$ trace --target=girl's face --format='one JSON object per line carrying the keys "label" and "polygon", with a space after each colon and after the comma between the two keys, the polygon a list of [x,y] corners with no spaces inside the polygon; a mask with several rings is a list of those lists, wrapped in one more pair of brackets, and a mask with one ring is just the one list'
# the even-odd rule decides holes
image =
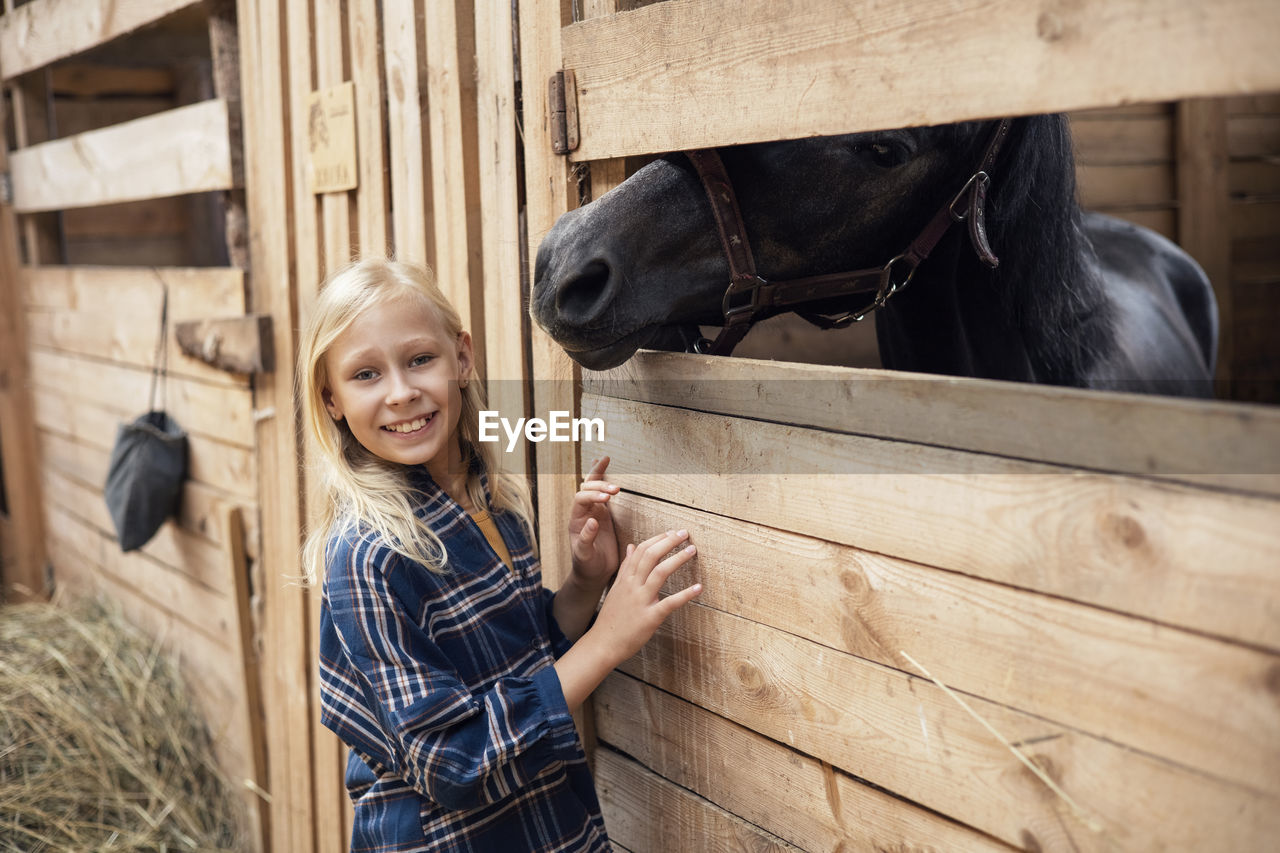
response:
{"label": "girl's face", "polygon": [[400,296],[373,305],[360,314],[335,341],[323,358],[328,382],[321,395],[325,405],[334,420],[344,419],[356,440],[371,453],[384,460],[407,465],[424,464],[438,484],[447,482],[447,474],[459,472],[462,457],[455,435],[461,411],[460,381],[468,379],[472,365],[471,335],[464,331],[455,339],[448,335],[435,312],[425,300]]}

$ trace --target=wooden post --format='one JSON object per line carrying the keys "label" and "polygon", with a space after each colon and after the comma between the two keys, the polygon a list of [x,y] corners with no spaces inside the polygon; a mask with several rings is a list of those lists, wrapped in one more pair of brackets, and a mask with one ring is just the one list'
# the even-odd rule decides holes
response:
{"label": "wooden post", "polygon": [[237,4],[241,69],[245,183],[252,263],[251,310],[272,315],[276,372],[255,376],[254,383],[262,536],[263,649],[261,663],[263,706],[269,759],[270,849],[281,853],[315,849],[310,684],[315,664],[303,590],[297,584],[302,525],[299,474],[298,426],[294,416],[293,378],[296,341],[295,283],[291,279],[289,195],[280,191],[281,176],[290,174],[289,133],[285,120],[281,7],[277,4],[242,0]]}
{"label": "wooden post", "polygon": [[[38,445],[27,377],[26,313],[23,304],[16,217],[9,199],[0,197],[0,457],[3,461],[3,483],[9,511],[8,533],[13,544],[6,543],[2,551],[12,553],[12,563],[0,565],[0,602],[44,598],[47,594],[44,576],[45,548]],[[8,172],[8,147],[0,143],[0,175]],[[6,120],[3,102],[0,98],[0,139],[4,138]]]}
{"label": "wooden post", "polygon": [[1220,328],[1216,378],[1227,382],[1227,395],[1231,394],[1229,382],[1233,377],[1232,363],[1233,352],[1230,209],[1226,107],[1223,99],[1193,99],[1178,102],[1176,112],[1176,146],[1178,213],[1178,241],[1203,267],[1213,285],[1218,306]]}

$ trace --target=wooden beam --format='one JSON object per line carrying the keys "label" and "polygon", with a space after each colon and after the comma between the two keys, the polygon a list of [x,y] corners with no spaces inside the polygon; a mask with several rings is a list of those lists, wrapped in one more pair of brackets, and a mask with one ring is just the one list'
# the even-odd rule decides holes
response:
{"label": "wooden beam", "polygon": [[99,2],[85,3],[80,0],[34,0],[0,17],[0,79],[6,80],[98,46],[180,10],[197,4],[192,0],[131,0],[127,2]]}
{"label": "wooden beam", "polygon": [[644,352],[613,372],[587,373],[583,385],[588,392],[679,407],[694,399],[706,411],[1031,460],[1280,496],[1280,446],[1273,439],[1280,431],[1280,412],[1273,408],[975,379],[679,354]]}
{"label": "wooden beam", "polygon": [[[964,697],[973,711],[1053,778],[1077,807],[1055,794],[982,724],[929,681],[694,603],[675,612],[636,657],[621,666],[621,671],[904,798],[1023,849],[1097,851],[1136,849],[1249,849],[1280,830],[1275,793],[1235,785],[978,697]],[[693,744],[684,759],[693,764],[715,761],[723,746],[705,741]],[[920,660],[927,667],[941,662]]]}
{"label": "wooden beam", "polygon": [[404,261],[431,263],[435,257],[435,228],[428,204],[433,195],[430,140],[423,123],[427,95],[423,0],[383,5],[384,47],[389,155],[389,172],[392,218],[391,227],[395,257]]}
{"label": "wooden beam", "polygon": [[175,323],[175,338],[183,352],[217,368],[229,372],[247,374],[272,371],[274,367],[272,324],[270,316],[257,314],[238,317],[187,321]]}
{"label": "wooden beam", "polygon": [[[1230,0],[1207,15],[1202,7],[1177,0],[1094,0],[1050,7],[1011,0],[963,0],[925,14],[905,13],[901,3],[864,4],[853,14],[843,0],[787,4],[731,0],[710,4],[697,0],[672,0],[634,11],[576,23],[563,31],[563,67],[575,70],[582,144],[572,159],[581,160],[1012,115],[1280,89],[1280,65],[1274,61],[1276,32],[1280,32],[1280,6],[1268,0]],[[544,76],[527,80],[526,92],[546,85]]]}
{"label": "wooden beam", "polygon": [[612,840],[615,834],[629,848],[640,850],[748,850],[754,853],[799,853],[794,847],[745,820],[644,769],[641,765],[611,750],[604,750],[596,755],[595,782],[600,791],[601,806]]}
{"label": "wooden beam", "polygon": [[[0,575],[0,600],[43,599],[47,593],[44,577],[45,555],[43,505],[39,472],[40,462],[29,388],[28,349],[24,303],[25,290],[19,260],[17,219],[12,205],[0,198],[0,459],[10,523],[6,530],[12,542],[6,542],[5,551],[9,558]],[[0,145],[0,175],[8,169],[7,145]],[[7,122],[3,98],[0,98],[0,138]]]}
{"label": "wooden beam", "polygon": [[1231,202],[1228,173],[1230,164],[1226,107],[1223,99],[1199,99],[1179,102],[1176,114],[1178,212],[1178,242],[1204,269],[1213,286],[1218,308],[1219,333],[1216,377],[1221,380],[1231,381],[1234,350],[1231,251]]}
{"label": "wooden beam", "polygon": [[625,489],[674,502],[1155,620],[1273,649],[1280,649],[1280,576],[1273,570],[1280,556],[1280,528],[1274,523],[1280,508],[1276,500],[1213,492],[1136,478],[1095,474],[1037,463],[649,405],[583,395],[583,416],[604,419],[607,439],[591,449],[613,457],[612,478]]}
{"label": "wooden beam", "polygon": [[897,653],[902,649],[937,662],[931,670],[954,688],[1258,790],[1280,792],[1280,718],[1266,680],[1280,656],[1157,625],[1147,621],[839,545],[777,529],[625,494],[613,499],[622,541],[638,542],[669,529],[688,529],[700,552],[696,565],[676,578],[674,589],[699,581],[704,587],[700,603],[914,675]]}
{"label": "wooden beam", "polygon": [[[553,154],[547,124],[546,81],[555,70],[562,68],[559,33],[568,16],[568,4],[541,0],[520,0],[519,9],[525,165],[528,257],[533,258],[540,243],[557,218],[570,207],[568,161]],[[544,580],[548,588],[557,589],[567,574],[569,548],[567,527],[572,498],[578,485],[579,461],[572,444],[543,442],[536,446],[535,457],[538,506],[538,534],[542,551]],[[537,378],[533,390],[534,411],[576,411],[580,370],[548,335],[535,325],[530,330],[532,373]]]}
{"label": "wooden beam", "polygon": [[348,28],[351,77],[356,81],[355,98],[359,184],[355,194],[357,220],[355,229],[359,253],[366,255],[383,255],[389,252],[387,151],[383,107],[385,88],[382,77],[383,64],[379,52],[379,8],[382,4],[374,0],[348,0]]}
{"label": "wooden beam", "polygon": [[226,104],[219,100],[210,100],[102,129],[21,149],[12,158],[15,209],[21,213],[79,207],[229,188],[233,187]]}
{"label": "wooden beam", "polygon": [[[615,673],[594,693],[601,740],[627,754],[653,772],[735,814],[744,816],[802,850],[1001,851],[1010,849],[1001,842],[861,782],[827,764],[623,674]],[[692,844],[665,844],[667,815],[644,797],[616,804],[609,795],[608,748],[598,752],[597,785],[614,812],[604,814],[611,833],[616,829],[618,811],[630,812],[627,836],[638,836],[637,850],[685,850],[706,849],[695,840]]]}
{"label": "wooden beam", "polygon": [[[479,172],[479,195],[486,208],[481,236],[483,256],[485,337],[486,388],[491,407],[510,417],[530,415],[531,393],[529,384],[527,319],[524,310],[527,300],[521,275],[519,190],[517,169],[518,155],[513,39],[513,18],[509,4],[475,3],[477,82],[477,148]],[[512,471],[530,475],[531,461],[526,444],[521,443],[514,452],[502,458]]]}
{"label": "wooden beam", "polygon": [[249,311],[272,315],[276,372],[257,376],[254,385],[254,409],[265,414],[256,423],[260,459],[257,494],[263,510],[261,585],[263,625],[260,669],[269,765],[271,851],[312,851],[315,846],[315,802],[313,794],[311,675],[316,663],[306,608],[306,592],[293,582],[301,575],[302,512],[298,437],[293,382],[298,317],[290,238],[291,218],[287,192],[280,191],[281,176],[294,174],[289,154],[293,136],[286,121],[284,38],[286,22],[280,3],[239,0],[237,7],[245,148],[245,185],[252,265]]}

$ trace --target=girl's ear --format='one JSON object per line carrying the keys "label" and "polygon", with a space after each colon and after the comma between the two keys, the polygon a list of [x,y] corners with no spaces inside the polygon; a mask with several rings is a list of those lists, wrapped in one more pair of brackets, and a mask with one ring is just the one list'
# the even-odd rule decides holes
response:
{"label": "girl's ear", "polygon": [[321,397],[326,409],[335,421],[340,421],[343,417],[340,406],[334,400],[331,390],[327,386],[321,390]]}
{"label": "girl's ear", "polygon": [[473,351],[471,335],[464,330],[458,334],[457,345],[458,379],[460,387],[465,387],[470,378],[473,365]]}

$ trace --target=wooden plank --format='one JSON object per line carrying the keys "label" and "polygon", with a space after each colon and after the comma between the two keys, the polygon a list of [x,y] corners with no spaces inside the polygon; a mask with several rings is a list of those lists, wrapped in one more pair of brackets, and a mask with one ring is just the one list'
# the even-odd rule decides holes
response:
{"label": "wooden plank", "polygon": [[[28,336],[24,320],[24,290],[19,262],[17,219],[12,206],[0,198],[0,468],[10,524],[5,539],[6,561],[0,572],[0,600],[13,601],[44,597],[46,593],[44,578],[45,548],[36,428],[31,409],[28,364]],[[0,96],[0,136],[4,136],[8,118],[5,112],[4,98]],[[8,169],[7,144],[0,146],[0,174]]]}
{"label": "wooden plank", "polygon": [[[1092,0],[1048,9],[1011,0],[962,0],[927,16],[903,14],[898,4],[875,5],[852,15],[841,0],[817,0],[803,4],[674,0],[572,25],[563,33],[564,66],[576,71],[582,145],[572,157],[578,160],[1021,114],[1280,89],[1280,68],[1274,61],[1274,34],[1280,30],[1280,8],[1267,0],[1231,0],[1206,17],[1199,7],[1175,0]],[[527,92],[545,84],[546,75],[525,79]],[[903,56],[928,58],[904,63]]]}
{"label": "wooden plank", "polygon": [[432,171],[429,138],[421,121],[426,111],[426,65],[424,53],[424,14],[422,0],[384,4],[383,11],[385,72],[387,89],[387,122],[393,245],[396,258],[421,263],[433,263],[435,256],[435,230],[427,204],[433,193],[431,182]]}
{"label": "wooden plank", "polygon": [[1174,138],[1173,123],[1168,115],[1155,115],[1072,122],[1071,128],[1077,163],[1089,166],[1108,166],[1170,163],[1174,158]]}
{"label": "wooden plank", "polygon": [[611,750],[602,750],[596,755],[595,777],[600,796],[602,812],[612,837],[615,833],[629,848],[641,850],[749,850],[755,853],[799,853],[798,849],[738,817],[645,770],[641,766]]}
{"label": "wooden plank", "polygon": [[583,414],[605,420],[607,439],[591,449],[615,459],[611,474],[616,483],[631,491],[886,554],[1273,649],[1280,648],[1280,578],[1274,570],[1280,555],[1276,500],[1206,492],[1187,486],[1092,473],[1009,459],[626,402],[583,395]]}
{"label": "wooden plank", "polygon": [[1268,157],[1280,153],[1280,111],[1266,115],[1231,116],[1226,119],[1229,153],[1232,158]]}
{"label": "wooden plank", "polygon": [[613,502],[624,541],[640,541],[668,529],[688,529],[700,552],[696,568],[678,578],[678,588],[698,580],[705,588],[698,602],[894,668],[908,669],[897,653],[905,647],[938,663],[933,672],[954,688],[1264,792],[1280,793],[1280,716],[1267,680],[1280,668],[1280,657],[1135,619],[789,533],[629,495],[619,495]]}
{"label": "wooden plank", "polygon": [[435,271],[441,288],[462,317],[463,326],[471,331],[481,355],[484,347],[483,282],[480,253],[480,229],[479,170],[476,151],[475,54],[474,12],[472,0],[448,0],[428,4],[429,15],[426,28],[427,100],[432,167],[432,205],[436,252]]}
{"label": "wooden plank", "polygon": [[1280,234],[1280,198],[1254,203],[1232,203],[1229,215],[1232,240],[1266,239],[1275,240]]}
{"label": "wooden plank", "polygon": [[50,68],[50,81],[55,95],[79,98],[100,98],[105,96],[172,95],[176,88],[173,70],[168,68],[126,67],[87,62],[64,62]]}
{"label": "wooden plank", "polygon": [[[346,22],[340,4],[324,3],[313,6],[315,75],[317,89],[323,91],[350,80],[346,52]],[[351,217],[354,198],[347,192],[323,193],[319,196],[321,213],[320,230],[322,241],[322,271],[326,276],[351,261],[353,231]]]}
{"label": "wooden plank", "polygon": [[[726,811],[741,816],[803,850],[914,850],[989,851],[1009,849],[1005,844],[862,783],[820,761],[620,673],[612,674],[594,694],[600,738],[666,779],[705,798]],[[651,807],[642,811],[639,849],[705,849],[698,845],[685,846],[654,843],[663,831],[664,813]],[[597,766],[612,751],[606,748],[597,753]],[[608,780],[598,778],[603,797],[607,796]],[[606,813],[607,824],[613,832],[616,822]]]}
{"label": "wooden plank", "polygon": [[189,227],[189,207],[182,198],[173,197],[66,210],[62,215],[63,227],[69,241],[90,238],[134,239],[147,236],[181,237]]}
{"label": "wooden plank", "polygon": [[1084,468],[1158,478],[1269,495],[1280,495],[1280,450],[1272,438],[1280,429],[1280,412],[1266,407],[953,377],[653,352],[641,352],[624,366],[608,372],[585,374],[584,391],[663,405],[686,406],[691,399],[704,411]]}
{"label": "wooden plank", "polygon": [[1229,164],[1230,193],[1238,198],[1280,196],[1280,158],[1274,157],[1268,159],[1233,161]]}
{"label": "wooden plank", "polygon": [[[570,207],[568,160],[553,154],[547,124],[546,81],[555,70],[563,68],[559,34],[570,13],[564,3],[519,0],[518,12],[520,30],[528,253],[527,257],[534,258],[539,244],[558,217]],[[559,587],[567,572],[568,560],[548,558],[569,553],[567,527],[572,498],[578,483],[578,457],[571,444],[542,442],[536,446],[535,455],[539,542],[544,559],[544,583],[553,590]],[[538,379],[533,388],[534,411],[577,411],[576,387],[582,372],[536,324],[529,331],[532,373]]]}
{"label": "wooden plank", "polygon": [[184,321],[175,324],[175,338],[184,353],[226,372],[248,374],[273,370],[274,356],[272,351],[271,318],[265,315],[254,315]]}
{"label": "wooden plank", "polygon": [[260,671],[269,760],[270,849],[276,851],[309,851],[315,848],[315,805],[311,747],[315,713],[310,701],[310,677],[315,661],[306,614],[306,595],[291,579],[299,578],[302,525],[295,404],[292,386],[298,321],[289,230],[291,219],[287,196],[279,191],[280,176],[295,174],[291,157],[284,74],[287,65],[282,34],[296,23],[291,15],[286,22],[280,4],[238,0],[237,9],[242,80],[254,82],[242,91],[247,216],[250,224],[250,254],[253,264],[248,310],[272,315],[277,370],[254,381],[254,409],[270,415],[257,421],[257,445],[260,455],[257,483],[258,500],[263,509],[261,578],[262,652]]}
{"label": "wooden plank", "polygon": [[191,0],[132,0],[122,3],[84,3],[77,0],[34,0],[0,17],[0,79],[6,80],[107,42],[194,4]]}
{"label": "wooden plank", "polygon": [[1174,171],[1171,166],[1162,164],[1144,165],[1100,166],[1082,165],[1077,166],[1076,174],[1081,206],[1087,208],[1101,208],[1131,205],[1171,205],[1175,198]]}
{"label": "wooden plank", "polygon": [[[1092,851],[1123,849],[1256,849],[1257,839],[1270,838],[1280,827],[1278,797],[1227,783],[976,697],[965,697],[972,709],[1011,743],[1022,744],[1029,760],[1047,772],[1076,805],[1077,813],[1035,776],[991,733],[931,682],[694,603],[674,613],[641,652],[620,670],[895,794],[1023,849]],[[696,751],[687,760],[707,760]]]}
{"label": "wooden plank", "polygon": [[[35,349],[29,354],[34,377],[33,387],[60,394],[79,403],[90,403],[116,415],[122,419],[136,417],[146,408],[151,378],[149,371],[80,357],[51,350]],[[218,386],[177,377],[169,377],[166,395],[166,409],[185,429],[219,441],[251,449],[253,445],[253,416],[249,389]]]}
{"label": "wooden plank", "polygon": [[55,127],[59,138],[65,138],[160,114],[178,105],[173,96],[126,96],[87,100],[56,99],[52,101]]}
{"label": "wooden plank", "polygon": [[1180,102],[1176,113],[1178,208],[1178,243],[1201,265],[1213,285],[1218,309],[1219,334],[1216,378],[1229,381],[1232,377],[1232,365],[1234,354],[1231,264],[1230,200],[1228,178],[1229,157],[1226,109],[1222,99],[1199,99]]}
{"label": "wooden plank", "polygon": [[[183,354],[175,339],[173,328],[178,322],[245,313],[243,271],[232,268],[33,267],[24,269],[28,327],[32,345],[150,369],[154,368],[164,294],[168,292],[167,364],[170,373],[226,386],[247,385],[247,377],[228,374]],[[149,401],[144,397],[131,402],[144,407]]]}
{"label": "wooden plank", "polygon": [[[13,137],[18,149],[49,140],[56,119],[56,110],[50,108],[52,97],[46,74],[32,74],[14,81],[9,87],[12,102]],[[24,251],[23,262],[27,264],[65,263],[60,221],[55,213],[27,214],[20,218]]]}
{"label": "wooden plank", "polygon": [[389,251],[388,224],[387,163],[382,105],[385,91],[382,76],[382,62],[379,53],[379,1],[375,0],[350,0],[348,7],[349,25],[349,50],[351,59],[352,79],[356,81],[356,119],[359,185],[355,197],[357,208],[356,230],[360,251],[365,254],[382,255]]}
{"label": "wooden plank", "polygon": [[15,152],[12,158],[14,205],[19,212],[34,212],[233,188],[226,106],[221,100],[211,100],[67,138],[44,143]]}
{"label": "wooden plank", "polygon": [[[38,390],[33,394],[34,416],[42,430],[54,432],[101,449],[109,454],[119,423],[133,418],[121,418],[109,410],[72,400],[63,395]],[[253,494],[252,484],[257,461],[252,449],[241,448],[196,434],[188,433],[188,478],[197,482],[202,482],[241,497],[251,498]],[[97,483],[105,481],[106,468]]]}
{"label": "wooden plank", "polygon": [[[518,162],[512,16],[510,7],[481,1],[475,4],[477,115],[477,145],[479,196],[485,207],[481,238],[484,293],[486,387],[490,406],[509,418],[530,415],[531,395],[528,380],[526,319],[524,309],[527,301],[521,276],[521,266],[518,173],[511,165]],[[528,447],[522,443],[512,453],[503,455],[503,463],[513,471],[531,474]]]}

